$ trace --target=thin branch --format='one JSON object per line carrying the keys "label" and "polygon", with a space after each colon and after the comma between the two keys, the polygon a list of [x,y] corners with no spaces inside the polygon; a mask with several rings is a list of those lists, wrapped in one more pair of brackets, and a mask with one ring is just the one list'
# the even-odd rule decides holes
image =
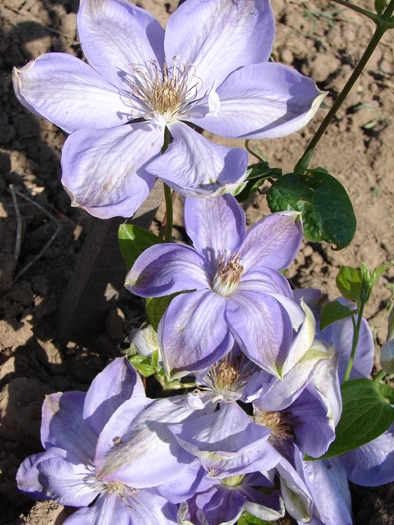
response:
{"label": "thin branch", "polygon": [[369,12],[370,11],[364,10],[364,9],[345,0],[332,0],[332,1],[348,8],[363,15],[376,22],[379,22],[380,18],[377,14]]}
{"label": "thin branch", "polygon": [[25,273],[33,264],[38,261],[56,238],[60,230],[60,226],[58,222],[47,210],[27,196],[16,190],[14,190],[17,195],[25,200],[39,209],[51,220],[55,223],[57,227],[56,230],[48,241],[38,254],[23,268],[17,274],[13,281],[13,285],[17,281],[19,277]]}
{"label": "thin branch", "polygon": [[15,243],[14,256],[16,262],[19,257],[21,247],[22,233],[22,220],[21,216],[16,197],[14,188],[12,184],[10,184],[9,187],[12,197],[12,199],[15,211],[16,221],[16,239]]}

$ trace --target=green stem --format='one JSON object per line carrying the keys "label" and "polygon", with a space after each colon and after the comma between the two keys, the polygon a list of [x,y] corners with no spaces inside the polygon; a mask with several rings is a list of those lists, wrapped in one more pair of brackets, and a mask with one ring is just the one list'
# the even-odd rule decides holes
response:
{"label": "green stem", "polygon": [[[172,242],[173,214],[173,209],[172,190],[167,184],[163,182],[166,210],[165,221],[166,219],[165,228],[165,234],[164,238],[165,242]],[[164,134],[164,142],[163,146],[161,150],[162,155],[167,149],[169,144],[170,136],[168,128],[166,126]]]}
{"label": "green stem", "polygon": [[172,242],[173,213],[172,191],[171,188],[165,183],[163,183],[164,187],[164,192],[166,207],[166,219],[165,232],[165,236],[164,240],[167,242]]}
{"label": "green stem", "polygon": [[363,317],[363,312],[365,304],[364,302],[361,302],[357,319],[357,323],[355,323],[353,315],[352,319],[354,328],[353,340],[351,352],[344,379],[345,382],[349,379],[354,361],[356,351],[359,339],[360,330]]}
{"label": "green stem", "polygon": [[376,14],[370,12],[363,9],[358,6],[351,3],[345,0],[332,0],[332,1],[351,9],[377,22],[381,21],[380,20],[380,17]]}
{"label": "green stem", "polygon": [[376,376],[373,380],[373,382],[377,383],[378,381],[379,383],[382,378],[383,380],[383,377],[387,374],[385,370],[381,370]]}
{"label": "green stem", "polygon": [[362,72],[369,59],[377,46],[383,35],[388,28],[387,24],[381,22],[377,27],[371,39],[360,60],[346,84],[333,105],[322,122],[315,135],[307,147],[303,155],[304,156],[310,151],[314,149],[325,132],[330,123],[349,93],[358,78]]}

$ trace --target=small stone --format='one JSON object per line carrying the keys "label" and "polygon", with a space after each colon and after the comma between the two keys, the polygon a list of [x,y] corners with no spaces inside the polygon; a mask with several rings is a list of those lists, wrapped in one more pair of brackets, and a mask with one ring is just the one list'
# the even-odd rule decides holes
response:
{"label": "small stone", "polygon": [[43,276],[37,275],[31,279],[31,283],[33,291],[45,297],[48,293],[49,285],[49,281],[45,278]]}
{"label": "small stone", "polygon": [[294,58],[293,54],[289,49],[285,48],[280,51],[280,61],[283,63],[288,65],[292,65],[294,60]]}
{"label": "small stone", "polygon": [[8,292],[8,296],[14,301],[18,302],[23,305],[27,306],[33,303],[34,299],[34,295],[31,289],[31,284],[27,281],[21,281],[13,286]]}

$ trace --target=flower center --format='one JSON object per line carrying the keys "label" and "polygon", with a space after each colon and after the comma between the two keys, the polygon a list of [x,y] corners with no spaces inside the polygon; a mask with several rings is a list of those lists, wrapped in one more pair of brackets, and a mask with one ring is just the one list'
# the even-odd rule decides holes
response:
{"label": "flower center", "polygon": [[259,409],[255,409],[255,413],[253,419],[256,424],[270,428],[271,432],[269,439],[272,445],[280,446],[285,441],[294,440],[294,430],[298,425],[295,418],[291,417],[291,413],[284,411],[267,411]]}
{"label": "flower center", "polygon": [[230,256],[227,260],[224,258],[219,260],[218,269],[213,279],[212,288],[218,295],[226,296],[230,295],[237,287],[240,281],[244,271],[244,267],[240,264],[241,258],[239,252]]}
{"label": "flower center", "polygon": [[157,120],[164,125],[181,117],[185,118],[191,105],[198,102],[197,96],[202,87],[202,82],[195,74],[195,67],[191,64],[182,64],[178,62],[179,57],[175,56],[171,67],[169,69],[165,61],[162,73],[157,63],[153,60],[141,67],[134,68],[134,80],[124,79],[132,91],[128,93],[128,101],[132,117],[147,120]]}

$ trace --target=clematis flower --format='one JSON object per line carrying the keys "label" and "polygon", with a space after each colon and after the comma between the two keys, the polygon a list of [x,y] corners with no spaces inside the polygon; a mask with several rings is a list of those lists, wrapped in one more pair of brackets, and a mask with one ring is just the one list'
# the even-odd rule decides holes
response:
{"label": "clematis flower", "polygon": [[228,353],[236,341],[240,348],[250,359],[269,372],[278,377],[282,376],[293,337],[293,326],[296,330],[305,318],[300,307],[295,304],[289,284],[279,271],[287,267],[298,252],[302,237],[301,215],[293,211],[273,214],[258,222],[246,233],[244,212],[232,195],[226,195],[210,199],[186,199],[184,208],[186,230],[194,244],[194,248],[183,245],[160,243],[149,248],[141,254],[126,277],[126,287],[134,293],[143,297],[159,297],[185,291],[193,291],[179,294],[171,302],[159,324],[158,335],[162,350],[164,367],[169,375],[179,377],[189,372],[204,369]]}
{"label": "clematis flower", "polygon": [[[124,0],[82,0],[77,18],[77,26],[82,48],[91,66],[70,55],[55,53],[41,55],[21,69],[14,69],[14,84],[16,95],[25,107],[53,122],[68,133],[62,156],[62,181],[71,196],[73,205],[82,207],[96,217],[131,216],[146,198],[157,176],[183,195],[201,196],[232,191],[246,176],[247,154],[243,149],[214,145],[192,129],[197,126],[226,137],[256,138],[260,139],[282,137],[298,130],[312,118],[324,96],[312,80],[285,66],[268,62],[274,37],[274,19],[269,0],[187,0],[170,16],[165,33],[152,14]],[[161,156],[166,128],[173,140],[167,151]]]}
{"label": "clematis flower", "polygon": [[28,457],[19,468],[17,475],[18,488],[27,495],[36,499],[54,499],[64,505],[79,507],[79,510],[65,520],[65,525],[109,525],[116,523],[123,525],[165,525],[176,524],[177,507],[152,489],[145,478],[143,469],[137,470],[133,476],[139,479],[139,487],[128,485],[118,478],[116,472],[106,475],[100,465],[106,462],[99,449],[100,437],[104,434],[114,448],[121,446],[121,439],[113,432],[110,437],[104,432],[112,418],[123,404],[133,402],[135,416],[149,401],[145,396],[143,386],[133,367],[124,359],[119,358],[114,361],[100,374],[96,377],[87,393],[71,392],[49,395],[44,403],[42,416],[41,437],[45,452]]}

